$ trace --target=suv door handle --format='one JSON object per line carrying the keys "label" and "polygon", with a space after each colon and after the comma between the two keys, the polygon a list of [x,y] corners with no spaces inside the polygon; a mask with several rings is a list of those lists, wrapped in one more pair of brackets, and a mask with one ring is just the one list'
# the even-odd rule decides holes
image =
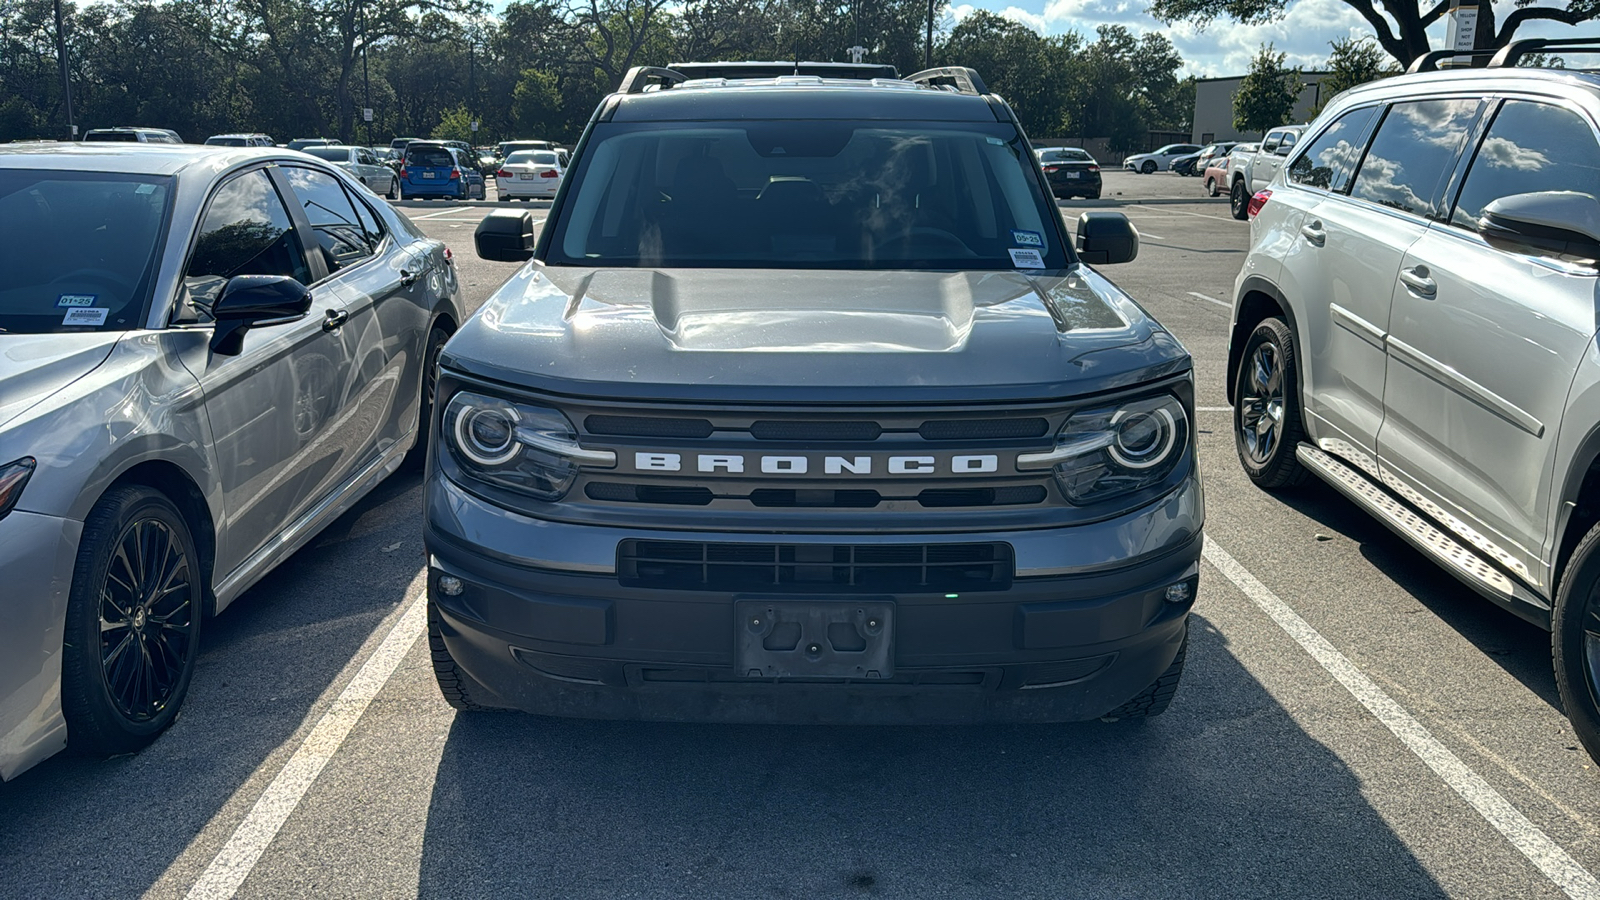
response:
{"label": "suv door handle", "polygon": [[1412,292],[1431,299],[1435,296],[1437,287],[1436,283],[1429,275],[1428,269],[1424,266],[1418,266],[1411,269],[1402,269],[1399,274],[1400,279]]}
{"label": "suv door handle", "polygon": [[343,309],[330,309],[326,311],[325,318],[322,324],[322,329],[326,332],[334,332],[340,328],[347,322],[349,315],[347,311]]}
{"label": "suv door handle", "polygon": [[1301,234],[1307,241],[1316,246],[1320,247],[1324,245],[1326,238],[1326,234],[1320,221],[1313,221],[1313,222],[1301,227]]}
{"label": "suv door handle", "polygon": [[418,281],[421,276],[421,271],[413,272],[407,269],[401,269],[400,273],[402,286],[407,287],[411,287]]}

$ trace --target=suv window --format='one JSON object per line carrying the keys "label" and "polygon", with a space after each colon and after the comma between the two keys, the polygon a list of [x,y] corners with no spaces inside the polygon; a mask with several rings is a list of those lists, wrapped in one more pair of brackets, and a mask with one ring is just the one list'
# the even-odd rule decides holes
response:
{"label": "suv window", "polygon": [[1481,103],[1476,99],[1438,99],[1394,104],[1384,118],[1354,179],[1350,193],[1354,197],[1421,216],[1432,216],[1435,211],[1433,199],[1442,178],[1453,165],[1460,149],[1476,119]]}
{"label": "suv window", "polygon": [[1317,137],[1295,160],[1288,169],[1288,177],[1293,183],[1342,193],[1348,185],[1351,174],[1359,161],[1367,129],[1382,107],[1373,106],[1351,110],[1343,115]]}
{"label": "suv window", "polygon": [[1069,251],[1056,245],[1056,210],[1031,174],[1036,170],[1020,134],[1009,124],[923,122],[738,120],[689,123],[607,123],[597,124],[557,217],[547,263],[622,266],[1013,269],[1028,262],[1056,269],[1068,265]]}
{"label": "suv window", "polygon": [[1498,198],[1524,193],[1547,191],[1577,191],[1600,197],[1600,148],[1588,123],[1573,111],[1543,103],[1508,99],[1497,114],[1473,160],[1451,218],[1451,224],[1474,230],[1485,206]]}
{"label": "suv window", "polygon": [[190,314],[179,313],[180,320],[206,316],[227,280],[237,274],[286,275],[309,285],[312,275],[288,214],[268,175],[261,169],[238,176],[222,186],[212,198],[185,271],[184,283]]}
{"label": "suv window", "polygon": [[450,167],[455,166],[455,159],[450,150],[442,147],[433,147],[429,148],[408,148],[405,160],[405,166],[440,167]]}
{"label": "suv window", "polygon": [[373,249],[352,202],[337,179],[330,174],[301,167],[283,167],[284,172],[321,248],[330,274],[360,262],[372,255]]}

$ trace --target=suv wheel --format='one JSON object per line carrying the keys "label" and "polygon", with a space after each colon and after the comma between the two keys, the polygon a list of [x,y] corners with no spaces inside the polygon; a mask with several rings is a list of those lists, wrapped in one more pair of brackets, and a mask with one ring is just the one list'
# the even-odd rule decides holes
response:
{"label": "suv wheel", "polygon": [[1242,221],[1248,219],[1248,211],[1249,195],[1242,178],[1233,183],[1230,194],[1231,213],[1235,219]]}
{"label": "suv wheel", "polygon": [[431,600],[427,605],[428,623],[428,638],[434,672],[443,697],[449,705],[458,710],[467,711],[502,709],[487,701],[488,692],[456,664],[443,640],[439,614]]}
{"label": "suv wheel", "polygon": [[1157,164],[1152,160],[1146,160],[1141,164],[1140,171],[1143,174],[1153,174],[1157,169]]}
{"label": "suv wheel", "polygon": [[1600,526],[1595,526],[1578,544],[1562,576],[1552,619],[1552,642],[1554,673],[1564,708],[1580,741],[1592,758],[1600,762]]}
{"label": "suv wheel", "polygon": [[150,742],[175,720],[193,674],[200,634],[204,574],[188,526],[176,506],[163,494],[145,486],[128,486],[111,490],[94,505],[85,522],[68,602],[62,666],[62,708],[74,753],[105,756],[136,751]]}
{"label": "suv wheel", "polygon": [[1303,483],[1308,473],[1295,456],[1295,448],[1304,438],[1297,392],[1297,359],[1291,331],[1281,318],[1270,318],[1257,325],[1245,345],[1236,379],[1236,396],[1233,413],[1237,452],[1247,476],[1259,487],[1270,491]]}
{"label": "suv wheel", "polygon": [[1185,666],[1188,637],[1188,618],[1184,624],[1184,634],[1176,656],[1166,671],[1140,694],[1102,717],[1105,722],[1125,719],[1146,719],[1160,714],[1168,708],[1175,695]]}

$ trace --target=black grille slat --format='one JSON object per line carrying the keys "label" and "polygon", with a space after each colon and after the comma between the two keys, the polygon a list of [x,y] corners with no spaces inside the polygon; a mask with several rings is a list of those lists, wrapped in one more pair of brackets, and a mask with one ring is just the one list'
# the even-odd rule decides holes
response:
{"label": "black grille slat", "polygon": [[923,439],[933,441],[1023,439],[1042,437],[1048,433],[1049,423],[1044,417],[1028,418],[954,420],[930,420],[923,423],[917,432]]}
{"label": "black grille slat", "polygon": [[875,441],[881,436],[883,428],[877,422],[868,420],[856,421],[813,421],[764,420],[753,422],[750,427],[750,434],[758,440],[810,441]]}
{"label": "black grille slat", "polygon": [[1015,574],[1011,546],[1004,543],[879,545],[817,544],[754,544],[624,540],[618,547],[618,575],[623,585],[682,590],[765,592],[814,591],[833,593],[870,592],[920,593],[1005,590]]}
{"label": "black grille slat", "polygon": [[765,508],[871,508],[877,506],[882,498],[876,490],[786,489],[758,489],[751,492],[748,498],[752,505]]}
{"label": "black grille slat", "polygon": [[1047,498],[1047,491],[1043,486],[1032,485],[1011,487],[956,489],[930,489],[920,492],[917,499],[922,506],[931,508],[1034,504],[1042,502]]}
{"label": "black grille slat", "polygon": [[605,501],[653,504],[705,506],[713,502],[714,496],[710,489],[701,487],[680,487],[594,482],[586,486],[584,494],[591,499]]}
{"label": "black grille slat", "polygon": [[585,417],[584,424],[588,433],[596,435],[677,438],[707,438],[713,433],[713,424],[707,419],[600,415],[596,414]]}
{"label": "black grille slat", "polygon": [[[745,495],[724,493],[723,500],[744,500],[754,507],[768,509],[873,509],[885,500],[880,492],[872,489],[782,488],[756,488]],[[1047,489],[1039,484],[985,488],[924,489],[913,498],[924,508],[973,508],[1044,503],[1048,496]],[[711,489],[702,487],[678,487],[610,482],[590,482],[583,491],[589,500],[613,503],[632,503],[703,506],[711,504],[717,496]]]}

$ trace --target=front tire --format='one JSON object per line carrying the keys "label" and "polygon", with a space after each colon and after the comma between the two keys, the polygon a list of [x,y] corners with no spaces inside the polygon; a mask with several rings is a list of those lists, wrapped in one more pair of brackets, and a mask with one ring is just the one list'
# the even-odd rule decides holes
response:
{"label": "front tire", "polygon": [[1587,532],[1576,548],[1561,579],[1552,618],[1552,651],[1554,673],[1564,709],[1581,743],[1592,758],[1600,763],[1600,525]]}
{"label": "front tire", "polygon": [[1103,716],[1102,720],[1143,719],[1151,718],[1165,712],[1175,696],[1185,666],[1188,638],[1188,618],[1184,624],[1184,633],[1176,656],[1168,669],[1140,694]]}
{"label": "front tire", "polygon": [[1305,439],[1299,406],[1297,356],[1292,333],[1282,318],[1269,318],[1258,324],[1246,342],[1237,373],[1233,417],[1237,453],[1247,476],[1260,488],[1270,491],[1297,486],[1305,481],[1309,474],[1296,457],[1296,447]]}
{"label": "front tire", "polygon": [[1146,175],[1153,174],[1157,169],[1157,164],[1152,160],[1146,160],[1141,164],[1140,171],[1141,173]]}
{"label": "front tire", "polygon": [[429,648],[436,681],[446,702],[452,707],[461,711],[479,711],[504,709],[488,701],[489,693],[486,689],[457,665],[444,642],[442,634],[442,622],[435,605],[430,600],[427,607]]}
{"label": "front tire", "polygon": [[1230,204],[1232,217],[1241,221],[1248,219],[1248,209],[1249,195],[1243,180],[1234,181],[1230,193]]}
{"label": "front tire", "polygon": [[398,180],[392,178],[389,184],[389,188],[385,196],[386,199],[393,201],[399,199],[399,195]]}
{"label": "front tire", "polygon": [[176,506],[164,494],[142,485],[113,488],[96,503],[86,519],[69,596],[62,664],[62,707],[72,751],[85,755],[104,756],[133,752],[147,745],[176,719],[193,674],[200,635],[204,578],[190,529]]}

